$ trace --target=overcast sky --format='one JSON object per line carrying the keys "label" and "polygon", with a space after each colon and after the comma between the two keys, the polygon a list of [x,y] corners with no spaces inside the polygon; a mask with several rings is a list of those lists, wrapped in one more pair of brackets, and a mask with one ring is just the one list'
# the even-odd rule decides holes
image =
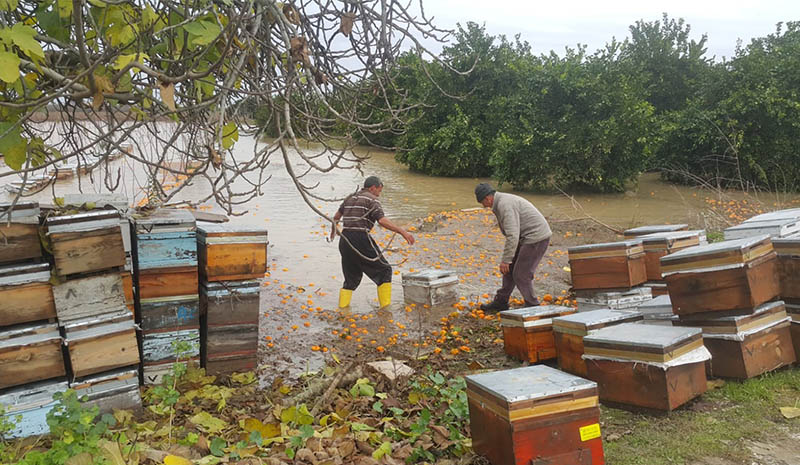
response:
{"label": "overcast sky", "polygon": [[655,2],[644,0],[549,0],[422,0],[427,16],[434,16],[438,26],[453,28],[455,24],[470,21],[485,23],[488,33],[493,35],[504,34],[510,38],[519,32],[522,39],[528,41],[536,53],[545,53],[554,50],[562,55],[565,46],[573,46],[578,43],[587,44],[589,52],[593,52],[615,36],[620,41],[628,36],[628,26],[640,19],[647,21],[659,20],[665,11],[671,18],[683,18],[691,26],[692,38],[699,39],[705,32],[708,36],[708,56],[733,57],[737,39],[741,38],[745,46],[752,38],[774,33],[776,23],[800,20],[800,0],[725,1],[719,0],[674,0],[667,2]]}

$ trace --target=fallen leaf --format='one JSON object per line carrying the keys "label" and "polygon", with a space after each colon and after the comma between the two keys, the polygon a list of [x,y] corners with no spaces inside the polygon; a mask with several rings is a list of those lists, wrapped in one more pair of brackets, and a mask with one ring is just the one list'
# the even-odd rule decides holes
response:
{"label": "fallen leaf", "polygon": [[185,458],[179,456],[173,455],[167,455],[163,460],[164,465],[191,465],[192,462]]}
{"label": "fallen leaf", "polygon": [[256,375],[251,371],[247,371],[249,372],[236,373],[231,376],[231,379],[236,382],[243,385],[248,385],[254,383],[256,380]]}
{"label": "fallen leaf", "polygon": [[213,416],[207,412],[203,411],[195,415],[189,419],[192,423],[197,425],[206,432],[215,433],[220,431],[227,426],[226,422]]}
{"label": "fallen leaf", "polygon": [[108,440],[102,440],[98,441],[99,448],[100,446],[101,455],[105,458],[107,463],[111,465],[127,465],[125,460],[123,459],[119,444]]}
{"label": "fallen leaf", "polygon": [[93,462],[93,458],[91,454],[85,452],[76,455],[66,460],[65,465],[91,465]]}
{"label": "fallen leaf", "polygon": [[708,380],[707,383],[707,390],[711,390],[720,388],[721,387],[725,384],[725,381],[721,379],[716,379],[712,380]]}
{"label": "fallen leaf", "polygon": [[794,407],[780,407],[780,410],[783,416],[788,419],[793,419],[799,417],[800,417],[800,408]]}

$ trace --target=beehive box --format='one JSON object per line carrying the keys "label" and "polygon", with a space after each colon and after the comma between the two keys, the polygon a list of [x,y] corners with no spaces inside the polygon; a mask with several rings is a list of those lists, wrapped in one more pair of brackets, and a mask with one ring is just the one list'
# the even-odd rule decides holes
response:
{"label": "beehive box", "polygon": [[780,281],[780,294],[783,299],[800,299],[800,235],[796,235],[783,238],[775,238],[772,240],[774,249],[777,255],[777,264],[778,274]]}
{"label": "beehive box", "polygon": [[142,300],[140,304],[141,327],[144,332],[184,329],[198,329],[200,324],[200,307],[199,296],[183,296],[179,298],[165,298]]}
{"label": "beehive box", "polygon": [[71,364],[73,377],[78,378],[136,364],[140,361],[134,321],[127,309],[123,305],[123,310],[78,320],[65,325],[66,343]]}
{"label": "beehive box", "polygon": [[99,316],[104,314],[121,312],[127,309],[124,284],[119,271],[112,272],[65,281],[53,286],[53,293],[56,313],[62,326],[74,321]]}
{"label": "beehive box", "polygon": [[84,407],[98,406],[100,414],[110,413],[114,410],[137,410],[141,408],[141,397],[139,389],[139,380],[138,367],[127,367],[96,375],[89,376],[77,380],[71,383],[70,387],[75,390],[78,398],[87,398],[83,403]]}
{"label": "beehive box", "polygon": [[792,337],[792,341],[795,353],[797,359],[800,360],[800,305],[796,304],[788,304],[787,302],[786,307],[787,314],[791,317],[790,332]]}
{"label": "beehive box", "polygon": [[0,204],[0,235],[3,239],[0,243],[0,264],[17,262],[40,258],[42,254],[40,238],[38,230],[40,210],[38,202],[20,202],[13,206],[8,203]]}
{"label": "beehive box", "polygon": [[260,282],[256,280],[242,281],[204,283],[201,287],[201,309],[204,316],[201,326],[201,356],[202,364],[210,374],[249,370],[255,368],[257,361],[258,335],[258,322],[260,311]]}
{"label": "beehive box", "polygon": [[[190,211],[182,210],[160,209],[145,217],[134,217],[136,260],[139,271],[152,269],[194,267],[196,276],[197,258],[196,223]],[[184,284],[175,282],[176,287]]]}
{"label": "beehive box", "polygon": [[445,270],[428,269],[414,272],[406,273],[402,274],[402,283],[405,301],[420,304],[426,304],[430,306],[445,305],[453,303],[458,300],[457,291],[458,277],[455,271]]}
{"label": "beehive box", "polygon": [[586,335],[602,328],[628,322],[634,322],[643,320],[642,313],[635,311],[614,310],[602,309],[553,318],[553,333],[559,368],[564,371],[578,376],[587,377],[586,365],[582,357],[584,352],[583,339]]}
{"label": "beehive box", "polygon": [[62,197],[64,206],[72,206],[85,208],[107,210],[117,210],[120,214],[120,227],[126,258],[125,269],[132,272],[132,265],[131,261],[132,253],[132,245],[130,225],[128,215],[130,208],[129,200],[125,195],[112,193],[80,193],[78,194],[66,194]]}
{"label": "beehive box", "polygon": [[787,219],[776,219],[764,221],[757,221],[747,222],[728,228],[724,230],[724,240],[730,240],[741,239],[750,237],[759,236],[766,234],[774,238],[780,238],[795,234],[800,232],[800,220],[797,218]]}
{"label": "beehive box", "polygon": [[629,290],[621,291],[604,291],[582,290],[576,291],[576,300],[578,303],[578,310],[581,312],[603,309],[609,309],[620,310],[627,309],[634,310],[639,306],[652,299],[651,288],[644,286],[640,286]]}
{"label": "beehive box", "polygon": [[182,358],[195,360],[199,359],[199,349],[200,345],[199,336],[199,328],[159,332],[143,332],[143,344],[142,357],[145,368],[149,366],[175,362],[178,357],[173,343],[187,343],[190,349],[186,353],[182,355]]}
{"label": "beehive box", "polygon": [[541,365],[466,376],[467,392],[473,448],[475,452],[488,458],[493,465],[563,464],[600,465],[605,464],[599,421],[597,385],[593,382]]}
{"label": "beehive box", "polygon": [[678,319],[678,316],[672,312],[672,305],[668,295],[661,295],[641,304],[637,310],[642,313],[643,317],[642,323],[649,324],[672,326],[672,321]]}
{"label": "beehive box", "polygon": [[800,208],[794,208],[790,209],[785,209],[759,214],[745,220],[745,223],[766,222],[775,220],[790,219],[800,219]]}
{"label": "beehive box", "polygon": [[646,271],[643,246],[640,239],[609,243],[593,244],[572,247],[568,249],[573,288],[577,290],[582,289],[629,289],[646,281]]}
{"label": "beehive box", "polygon": [[572,314],[576,312],[575,308],[552,305],[546,305],[503,311],[499,313],[501,326],[503,330],[504,349],[506,354],[517,359],[531,363],[556,358],[556,350],[552,327],[552,318]]}
{"label": "beehive box", "polygon": [[[6,420],[10,420],[16,424],[10,432],[4,434],[4,438],[8,439],[42,435],[49,433],[49,426],[46,420],[47,414],[56,406],[57,402],[53,400],[53,395],[59,392],[65,392],[68,388],[67,382],[63,380],[49,380],[17,387],[0,394],[0,405],[4,406],[6,410],[3,416]],[[18,422],[16,417],[20,417]]]}
{"label": "beehive box", "polygon": [[624,231],[623,234],[626,239],[631,238],[635,238],[651,234],[658,233],[681,231],[685,231],[689,229],[687,224],[666,224],[664,225],[647,225],[629,229]]}
{"label": "beehive box", "polygon": [[680,315],[694,313],[740,309],[752,309],[778,296],[780,291],[777,273],[777,258],[769,237],[765,235],[761,236],[687,248],[661,258],[661,269],[668,286],[668,290],[673,308],[673,313]]}
{"label": "beehive box", "polygon": [[42,320],[54,320],[56,315],[50,278],[50,266],[46,263],[30,264],[6,265],[0,266],[0,327]]}
{"label": "beehive box", "polygon": [[712,355],[711,372],[713,376],[740,379],[748,379],[790,364],[796,360],[790,330],[791,319],[787,314],[783,302],[779,301],[761,305],[750,314],[733,316],[718,317],[714,314],[690,315],[677,321],[673,321],[673,325],[699,328],[703,331],[704,344]]}
{"label": "beehive box", "polygon": [[701,236],[705,238],[705,231],[699,230],[693,231],[664,232],[651,234],[639,237],[642,241],[645,253],[646,274],[649,281],[660,281],[662,277],[660,265],[660,258],[664,256],[692,246],[701,245]]}
{"label": "beehive box", "polygon": [[205,224],[197,227],[198,255],[198,264],[200,276],[207,282],[226,281],[238,281],[256,279],[262,279],[267,270],[267,259],[268,237],[267,230],[259,228],[216,224]]}
{"label": "beehive box", "polygon": [[63,276],[106,270],[125,266],[126,258],[120,227],[120,214],[114,210],[100,210],[70,215],[49,217],[46,221],[47,234],[52,245],[56,273]]}
{"label": "beehive box", "polygon": [[57,325],[53,323],[28,324],[5,328],[0,334],[0,389],[53,378],[65,376],[66,372],[61,348],[62,342]]}
{"label": "beehive box", "polygon": [[703,345],[701,330],[696,328],[671,327],[631,323],[624,323],[599,330],[584,337],[584,357],[587,367],[588,377],[598,383],[600,399],[613,405],[627,406],[665,411],[671,411],[705,392],[707,388],[705,368],[705,363],[711,356]]}

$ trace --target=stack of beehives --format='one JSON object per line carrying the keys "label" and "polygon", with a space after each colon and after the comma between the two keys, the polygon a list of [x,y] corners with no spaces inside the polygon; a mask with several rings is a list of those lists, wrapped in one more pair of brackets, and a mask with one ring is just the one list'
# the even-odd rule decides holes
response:
{"label": "stack of beehives", "polygon": [[200,330],[197,258],[196,225],[194,217],[188,210],[161,209],[147,215],[135,216],[134,221],[134,283],[137,290],[136,299],[136,317],[142,331],[141,343],[143,380],[145,384],[157,384],[179,358],[183,363],[190,360],[199,361]]}
{"label": "stack of beehives", "polygon": [[126,304],[126,287],[124,282],[126,259],[123,235],[127,222],[117,209],[101,210],[62,215],[53,212],[45,221],[46,235],[51,248],[57,284],[53,285],[53,294],[58,322],[64,335],[71,386],[88,395],[90,401],[97,404],[104,412],[115,408],[129,408],[138,406],[141,402],[138,387],[138,365],[140,360],[133,315]]}
{"label": "stack of beehives", "polygon": [[39,203],[19,203],[15,205],[0,205],[0,298],[0,404],[5,405],[9,416],[22,415],[22,421],[15,430],[10,433],[12,437],[44,433],[48,431],[44,416],[53,406],[52,393],[65,390],[67,374],[62,353],[62,339],[56,323],[56,315],[50,278],[50,265],[43,262],[39,231]]}
{"label": "stack of beehives", "polygon": [[646,281],[646,270],[644,249],[641,239],[631,239],[625,241],[577,246],[568,249],[571,275],[579,311],[589,311],[603,308],[618,309],[634,309],[643,302],[652,298],[651,288],[639,286]]}
{"label": "stack of beehives", "polygon": [[701,328],[706,346],[713,356],[710,366],[713,376],[746,379],[794,362],[795,354],[790,335],[790,322],[783,301],[772,301],[781,293],[777,270],[778,260],[769,236],[761,235],[688,248],[661,258],[661,268],[666,281],[673,311],[679,318],[672,323],[676,326]]}
{"label": "stack of beehives", "polygon": [[210,224],[197,227],[197,241],[199,264],[201,307],[201,357],[207,372],[211,374],[250,370],[257,366],[258,324],[260,312],[260,284],[267,270],[267,254],[268,240],[267,231],[263,229]]}

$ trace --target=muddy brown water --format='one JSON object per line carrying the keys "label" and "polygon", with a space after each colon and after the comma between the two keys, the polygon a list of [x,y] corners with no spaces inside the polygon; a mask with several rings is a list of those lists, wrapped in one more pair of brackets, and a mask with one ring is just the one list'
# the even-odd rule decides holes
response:
{"label": "muddy brown water", "polygon": [[[337,245],[326,240],[331,227],[303,202],[286,172],[284,161],[276,156],[267,169],[272,178],[263,188],[264,194],[241,207],[243,215],[231,218],[231,223],[262,226],[269,230],[269,254],[270,272],[262,296],[262,308],[267,316],[262,319],[262,336],[271,334],[276,348],[284,344],[279,356],[273,357],[275,351],[262,346],[262,362],[280,371],[298,372],[319,367],[326,355],[305,351],[323,334],[329,335],[338,324],[329,319],[309,317],[300,306],[334,308],[342,279]],[[361,173],[353,169],[344,169],[321,175],[309,174],[307,184],[319,183],[316,192],[321,196],[340,197],[356,190],[366,175],[378,175],[385,185],[381,199],[386,215],[401,224],[409,224],[438,212],[478,207],[473,192],[475,185],[487,179],[442,178],[415,173],[394,161],[393,154],[376,150],[360,149],[360,154],[370,156]],[[518,194],[528,199],[550,219],[573,219],[591,216],[602,222],[621,228],[647,224],[686,222],[699,227],[704,225],[706,198],[714,195],[709,191],[663,183],[653,174],[642,175],[635,188],[624,194],[580,194],[571,199],[563,195]],[[120,190],[137,202],[143,197],[144,171],[121,159],[111,163],[112,171],[121,173]],[[58,181],[53,188],[32,196],[33,200],[50,203],[54,194],[60,196],[66,193],[105,191],[106,187],[85,177]],[[375,286],[366,279],[354,295],[353,310],[360,315],[372,313],[376,305]],[[201,181],[183,190],[180,198],[199,198],[208,194],[210,188]],[[254,148],[254,139],[242,138],[235,148],[236,159],[247,158]],[[396,280],[392,309],[402,315],[404,307],[398,275]],[[320,209],[333,216],[339,200],[327,202],[315,201]],[[401,254],[410,247],[398,238],[392,244]],[[783,203],[796,201],[797,197],[781,198]],[[729,198],[743,198],[743,194],[731,193]],[[411,267],[407,264],[397,268],[403,272]],[[1,185],[14,177],[0,178]],[[496,283],[492,283],[485,291],[492,292]],[[221,211],[218,207],[211,205],[209,211]],[[375,234],[385,240],[384,230]],[[390,321],[393,317],[384,315],[383,320]],[[778,203],[766,197],[766,203]],[[438,312],[429,317],[435,321]],[[244,189],[247,182],[237,184]],[[288,330],[290,339],[283,339]]]}

